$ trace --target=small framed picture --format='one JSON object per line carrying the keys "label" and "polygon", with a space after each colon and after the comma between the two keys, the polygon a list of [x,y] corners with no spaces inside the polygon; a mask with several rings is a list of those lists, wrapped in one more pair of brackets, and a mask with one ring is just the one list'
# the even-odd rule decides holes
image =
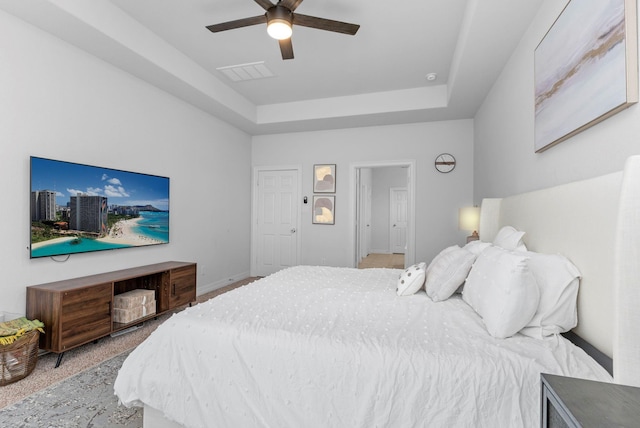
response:
{"label": "small framed picture", "polygon": [[336,164],[319,164],[314,166],[314,178],[313,193],[336,193]]}
{"label": "small framed picture", "polygon": [[313,195],[313,214],[312,223],[315,224],[335,225],[335,195]]}

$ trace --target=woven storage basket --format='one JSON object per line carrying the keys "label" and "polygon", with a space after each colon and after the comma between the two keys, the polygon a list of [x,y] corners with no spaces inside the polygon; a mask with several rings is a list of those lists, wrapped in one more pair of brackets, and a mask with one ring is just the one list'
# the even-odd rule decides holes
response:
{"label": "woven storage basket", "polygon": [[21,337],[9,345],[0,345],[0,386],[4,386],[22,379],[29,375],[35,368],[37,361],[39,346],[39,330],[33,330],[26,333]]}

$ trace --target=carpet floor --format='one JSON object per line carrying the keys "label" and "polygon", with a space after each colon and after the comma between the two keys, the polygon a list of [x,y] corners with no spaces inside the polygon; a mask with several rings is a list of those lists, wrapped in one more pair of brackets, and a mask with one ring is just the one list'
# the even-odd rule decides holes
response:
{"label": "carpet floor", "polygon": [[[113,385],[117,372],[128,353],[145,339],[163,322],[173,314],[171,313],[161,315],[156,319],[146,321],[140,328],[124,335],[113,337],[108,336],[95,343],[91,343],[66,352],[59,368],[54,368],[58,355],[52,353],[39,356],[36,368],[29,376],[17,382],[0,388],[0,427],[138,427],[142,426],[141,411],[117,405],[117,399],[113,393]],[[197,297],[197,303],[203,302],[223,293],[251,282],[258,278],[249,278]]]}
{"label": "carpet floor", "polygon": [[53,428],[100,427],[139,428],[143,426],[143,412],[141,408],[128,408],[119,404],[113,390],[113,385],[119,370],[130,351],[126,351],[118,356],[111,358],[92,368],[71,377],[31,395],[19,402],[0,410],[0,425],[4,427],[27,428],[38,428],[42,427]]}

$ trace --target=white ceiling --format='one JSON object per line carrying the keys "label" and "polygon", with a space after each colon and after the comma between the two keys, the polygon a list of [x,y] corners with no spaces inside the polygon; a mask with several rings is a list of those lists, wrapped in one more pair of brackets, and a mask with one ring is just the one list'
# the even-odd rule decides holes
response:
{"label": "white ceiling", "polygon": [[[305,0],[295,12],[361,25],[355,36],[295,26],[292,39],[295,59],[282,61],[277,41],[268,37],[264,24],[217,33],[208,32],[206,25],[264,14],[264,10],[252,0],[0,0],[0,8],[186,101],[227,121],[251,134],[258,134],[466,118],[472,118],[540,6],[542,0],[407,0],[398,3],[367,0]],[[232,82],[217,68],[262,61],[275,76],[257,80]],[[435,82],[425,79],[428,73],[438,73]]]}

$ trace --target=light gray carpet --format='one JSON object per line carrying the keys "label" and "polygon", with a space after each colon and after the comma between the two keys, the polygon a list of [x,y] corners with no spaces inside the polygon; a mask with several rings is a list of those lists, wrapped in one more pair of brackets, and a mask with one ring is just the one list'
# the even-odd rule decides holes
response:
{"label": "light gray carpet", "polygon": [[118,404],[118,398],[114,395],[113,386],[119,369],[130,350],[96,366],[29,396],[23,400],[0,410],[0,426],[16,428],[69,428],[116,427],[137,428],[142,427],[142,408],[127,408]]}

